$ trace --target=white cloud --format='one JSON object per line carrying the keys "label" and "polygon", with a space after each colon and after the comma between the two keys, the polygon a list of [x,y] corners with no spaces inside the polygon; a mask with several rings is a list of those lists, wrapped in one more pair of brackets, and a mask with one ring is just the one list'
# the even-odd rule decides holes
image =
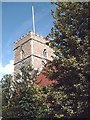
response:
{"label": "white cloud", "polygon": [[8,74],[12,74],[14,71],[14,64],[13,66],[14,62],[13,60],[10,60],[9,63],[4,66],[3,66],[1,62],[0,64],[0,79],[4,76],[2,75]]}

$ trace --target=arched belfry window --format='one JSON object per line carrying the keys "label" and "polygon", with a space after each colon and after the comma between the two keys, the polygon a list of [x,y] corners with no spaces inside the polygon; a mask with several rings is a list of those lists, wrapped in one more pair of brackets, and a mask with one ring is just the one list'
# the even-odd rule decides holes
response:
{"label": "arched belfry window", "polygon": [[43,60],[42,63],[42,69],[45,65],[45,62]]}
{"label": "arched belfry window", "polygon": [[47,50],[45,48],[43,51],[43,57],[47,57]]}
{"label": "arched belfry window", "polygon": [[24,57],[24,51],[22,49],[20,52],[20,59],[23,59]]}

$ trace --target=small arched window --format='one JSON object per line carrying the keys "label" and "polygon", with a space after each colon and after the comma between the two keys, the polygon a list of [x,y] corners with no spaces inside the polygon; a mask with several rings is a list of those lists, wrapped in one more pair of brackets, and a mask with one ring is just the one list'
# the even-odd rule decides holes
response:
{"label": "small arched window", "polygon": [[20,59],[23,59],[24,55],[24,51],[22,49],[20,52]]}
{"label": "small arched window", "polygon": [[43,60],[42,63],[42,69],[45,65],[45,62]]}
{"label": "small arched window", "polygon": [[47,57],[47,50],[45,48],[43,51],[43,57]]}

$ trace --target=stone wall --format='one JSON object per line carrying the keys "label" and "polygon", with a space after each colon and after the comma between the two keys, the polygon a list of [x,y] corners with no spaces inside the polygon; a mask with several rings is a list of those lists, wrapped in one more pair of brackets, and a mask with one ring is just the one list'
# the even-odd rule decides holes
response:
{"label": "stone wall", "polygon": [[[14,43],[14,71],[19,71],[17,70],[21,68],[20,67],[22,64],[23,63],[27,64],[26,63],[33,65],[34,68],[37,69],[41,70],[43,66],[42,64],[44,64],[41,62],[45,62],[46,64],[47,60],[52,60],[52,57],[51,56],[55,55],[53,54],[53,50],[48,46],[44,43],[46,43],[46,41],[43,37],[38,35],[31,32],[28,32],[27,34],[22,37],[17,41]],[[45,58],[45,56],[43,56],[43,52],[45,49],[47,54]],[[23,56],[22,60],[21,58],[20,55],[21,57],[20,53],[23,49]]]}

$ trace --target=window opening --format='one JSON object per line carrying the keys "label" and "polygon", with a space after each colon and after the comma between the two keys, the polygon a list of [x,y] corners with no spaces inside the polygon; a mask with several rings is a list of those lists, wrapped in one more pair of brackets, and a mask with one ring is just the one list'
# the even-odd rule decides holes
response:
{"label": "window opening", "polygon": [[43,57],[47,57],[47,52],[45,48],[43,51]]}
{"label": "window opening", "polygon": [[20,52],[20,59],[23,59],[24,55],[24,51],[22,49]]}

